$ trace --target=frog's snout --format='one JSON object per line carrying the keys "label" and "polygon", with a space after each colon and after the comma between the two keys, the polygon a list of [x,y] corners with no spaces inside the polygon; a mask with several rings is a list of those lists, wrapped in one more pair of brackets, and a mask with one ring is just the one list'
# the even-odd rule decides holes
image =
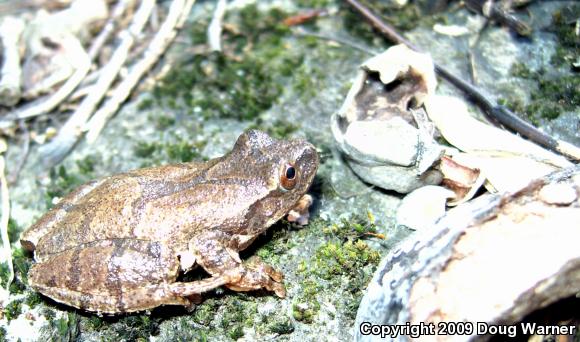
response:
{"label": "frog's snout", "polygon": [[305,142],[301,145],[303,146],[300,153],[300,157],[298,159],[298,164],[301,165],[303,176],[310,184],[317,170],[319,163],[319,156],[317,151],[315,147],[309,143]]}

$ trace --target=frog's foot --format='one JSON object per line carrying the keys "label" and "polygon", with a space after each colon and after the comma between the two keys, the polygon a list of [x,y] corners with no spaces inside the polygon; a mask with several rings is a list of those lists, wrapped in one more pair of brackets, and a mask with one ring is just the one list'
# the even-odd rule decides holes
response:
{"label": "frog's foot", "polygon": [[284,298],[286,294],[286,291],[282,283],[283,279],[283,274],[270,266],[262,262],[259,257],[251,257],[246,264],[242,265],[236,269],[241,276],[239,280],[234,282],[230,282],[225,286],[234,291],[249,291],[264,288],[275,293],[279,298]]}
{"label": "frog's foot", "polygon": [[302,226],[308,224],[309,216],[309,207],[313,204],[313,197],[305,193],[298,201],[293,209],[288,212],[287,219],[290,222],[296,222],[297,224]]}

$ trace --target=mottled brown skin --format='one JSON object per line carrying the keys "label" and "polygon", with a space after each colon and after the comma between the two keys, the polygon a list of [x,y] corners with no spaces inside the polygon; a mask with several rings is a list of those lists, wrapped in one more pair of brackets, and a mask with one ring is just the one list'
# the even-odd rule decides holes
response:
{"label": "mottled brown skin", "polygon": [[[21,245],[34,253],[35,262],[29,273],[29,283],[33,288],[56,301],[87,310],[108,313],[117,313],[143,310],[166,304],[190,305],[193,297],[222,285],[237,291],[246,291],[265,288],[284,298],[285,292],[281,273],[257,260],[242,263],[237,252],[245,249],[255,238],[292,209],[306,192],[313,180],[320,159],[312,145],[302,140],[278,141],[259,131],[248,131],[239,137],[232,151],[225,156],[202,163],[189,163],[140,169],[112,176],[85,184],[64,198],[21,236]],[[176,282],[178,275],[196,264],[204,268],[212,277],[192,282]],[[295,168],[294,184],[286,179],[288,164]]]}

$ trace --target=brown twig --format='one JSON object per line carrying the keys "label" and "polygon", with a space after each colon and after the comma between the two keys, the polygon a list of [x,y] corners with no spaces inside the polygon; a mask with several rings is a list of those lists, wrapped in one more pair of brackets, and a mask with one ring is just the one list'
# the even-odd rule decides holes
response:
{"label": "brown twig", "polygon": [[128,97],[132,90],[145,73],[149,71],[176,36],[178,30],[183,24],[187,18],[195,1],[193,0],[174,0],[170,6],[169,11],[165,20],[151,42],[143,57],[132,66],[129,73],[126,78],[121,81],[114,91],[112,96],[93,116],[86,126],[87,130],[87,141],[90,143],[94,142],[109,119],[116,112],[119,107]]}
{"label": "brown twig", "polygon": [[120,70],[126,62],[128,55],[138,36],[145,26],[155,4],[155,0],[143,0],[133,19],[132,23],[126,30],[121,33],[121,40],[114,52],[109,62],[103,67],[98,79],[91,91],[83,100],[78,108],[71,116],[60,130],[56,138],[49,143],[40,148],[40,153],[46,166],[51,166],[57,163],[65,157],[78,140],[82,133],[82,129],[117,77]]}
{"label": "brown twig", "polygon": [[467,7],[482,14],[486,17],[505,25],[516,31],[520,36],[529,36],[532,32],[532,28],[527,24],[504,10],[499,4],[489,0],[464,0]]}
{"label": "brown twig", "polygon": [[10,285],[14,278],[14,269],[12,259],[11,249],[8,232],[8,226],[10,215],[10,205],[9,192],[5,175],[5,160],[4,155],[5,149],[0,155],[0,187],[1,203],[0,232],[3,244],[3,253],[9,268],[9,275],[5,287],[8,292]]}
{"label": "brown twig", "polygon": [[222,29],[222,25],[223,19],[225,15],[227,6],[227,0],[218,0],[216,5],[212,19],[208,27],[207,31],[208,43],[210,47],[211,51],[222,51],[221,40]]}
{"label": "brown twig", "polygon": [[313,32],[305,29],[301,27],[296,27],[292,29],[293,33],[299,36],[312,37],[320,39],[350,47],[365,53],[376,54],[380,53],[379,51],[375,51],[366,46],[360,45],[346,38],[341,37],[337,36],[331,36],[327,35],[317,32]]}
{"label": "brown twig", "polygon": [[75,71],[57,91],[50,95],[41,98],[12,112],[0,119],[0,123],[7,123],[40,115],[47,113],[56,107],[75,90],[85,77],[90,69],[90,59],[78,41],[78,46],[75,46],[75,58],[70,58],[76,62]]}
{"label": "brown twig", "polygon": [[102,48],[111,35],[114,31],[120,18],[122,17],[133,0],[120,0],[116,5],[112,12],[112,14],[103,28],[97,37],[92,42],[88,52],[90,59],[94,61],[96,57],[100,52]]}
{"label": "brown twig", "polygon": [[[580,160],[580,148],[568,143],[554,138],[542,132],[533,126],[521,119],[504,106],[499,105],[484,95],[475,87],[471,84],[457,77],[448,70],[435,62],[435,71],[442,77],[464,92],[466,96],[480,106],[488,115],[496,120],[503,125],[536,143],[559,153],[571,159],[578,161]],[[388,39],[399,44],[404,44],[416,51],[422,51],[418,47],[413,44],[387,24],[357,0],[344,0],[357,11],[374,27]]]}
{"label": "brown twig", "polygon": [[7,106],[13,106],[20,100],[21,92],[21,87],[20,83],[22,75],[22,69],[20,63],[20,54],[19,47],[20,39],[25,27],[24,20],[17,18],[8,16],[3,18],[0,27],[0,38],[3,46],[2,57],[3,60],[0,72],[0,104]]}
{"label": "brown twig", "polygon": [[10,185],[15,184],[18,179],[20,173],[28,157],[30,148],[30,133],[26,124],[24,120],[19,120],[19,127],[22,132],[21,134],[24,138],[21,155],[17,165],[15,169],[11,172],[9,181],[8,182]]}

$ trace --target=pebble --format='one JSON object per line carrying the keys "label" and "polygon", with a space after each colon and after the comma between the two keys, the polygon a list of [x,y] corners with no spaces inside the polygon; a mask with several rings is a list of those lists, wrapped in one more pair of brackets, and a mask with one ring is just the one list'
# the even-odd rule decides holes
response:
{"label": "pebble", "polygon": [[544,202],[548,204],[561,205],[568,205],[575,201],[578,196],[575,188],[571,184],[561,183],[557,183],[555,184],[550,184],[546,185],[540,190],[539,194],[539,198]]}

